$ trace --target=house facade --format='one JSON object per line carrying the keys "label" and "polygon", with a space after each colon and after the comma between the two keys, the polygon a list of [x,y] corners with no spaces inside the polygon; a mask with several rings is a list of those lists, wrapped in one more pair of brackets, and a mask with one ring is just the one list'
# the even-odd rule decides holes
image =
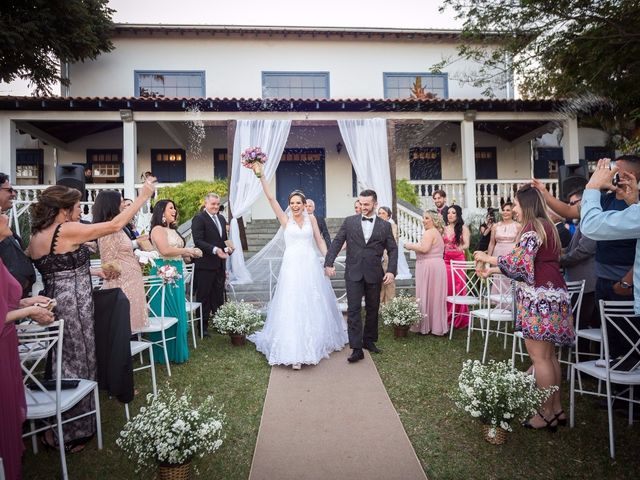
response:
{"label": "house facade", "polygon": [[[55,165],[84,165],[92,176],[91,193],[103,188],[120,188],[126,196],[132,196],[143,172],[151,171],[164,183],[229,177],[236,120],[244,119],[291,119],[293,124],[272,186],[281,202],[293,188],[301,188],[315,200],[319,214],[337,218],[349,214],[359,185],[336,120],[385,118],[392,180],[405,179],[414,185],[427,207],[434,188],[445,188],[451,200],[468,208],[494,206],[511,195],[516,185],[534,175],[546,179],[554,190],[558,165],[602,157],[606,138],[601,131],[579,128],[576,118],[566,114],[558,101],[514,100],[511,84],[488,99],[480,89],[460,80],[473,75],[474,64],[458,59],[447,71],[432,73],[430,67],[445,58],[455,58],[460,36],[454,31],[378,29],[132,25],[117,25],[113,33],[114,50],[86,63],[62,65],[70,83],[58,98],[0,97],[0,171],[13,172],[14,183],[25,192],[25,199],[40,185],[55,184]],[[434,97],[428,101],[411,98],[411,89],[416,80]],[[251,211],[253,218],[272,218],[267,202],[257,201]]]}

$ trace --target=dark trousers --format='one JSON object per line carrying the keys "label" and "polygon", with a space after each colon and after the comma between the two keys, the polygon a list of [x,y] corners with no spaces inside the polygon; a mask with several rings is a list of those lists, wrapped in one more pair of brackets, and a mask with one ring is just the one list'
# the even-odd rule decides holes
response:
{"label": "dark trousers", "polygon": [[[638,335],[628,323],[623,318],[617,319],[612,317],[611,322],[607,327],[608,341],[610,356],[613,359],[625,354],[629,351],[630,347],[629,341],[624,338],[623,332],[630,337],[631,341],[637,341]],[[633,295],[625,296],[617,295],[613,290],[613,285],[618,281],[598,278],[596,284],[596,299],[599,309],[599,300],[622,301],[634,301],[633,288],[631,291]],[[640,327],[640,317],[633,317],[631,322]],[[613,326],[611,323],[618,325],[622,332]],[[633,358],[638,358],[636,355],[632,355]]]}
{"label": "dark trousers", "polygon": [[225,283],[225,269],[210,270],[202,269],[196,267],[194,273],[194,277],[196,292],[196,300],[202,304],[203,326],[203,333],[208,332],[208,325],[209,317],[215,314],[220,306],[224,303]]}
{"label": "dark trousers", "polygon": [[[350,347],[353,349],[361,349],[363,346],[378,340],[378,313],[380,301],[381,283],[368,283],[363,280],[359,281],[352,281],[346,280],[346,285],[348,308],[348,334]],[[361,303],[363,295],[365,298],[365,321],[363,329],[361,310]]]}

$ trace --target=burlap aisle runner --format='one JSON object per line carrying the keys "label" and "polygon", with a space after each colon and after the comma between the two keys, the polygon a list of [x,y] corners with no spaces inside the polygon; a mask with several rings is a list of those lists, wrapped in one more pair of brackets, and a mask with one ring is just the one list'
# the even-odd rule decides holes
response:
{"label": "burlap aisle runner", "polygon": [[346,360],[350,350],[346,348],[341,352],[334,353],[329,360],[322,360],[318,366],[303,366],[302,371],[294,371],[290,368],[276,367],[272,369],[250,475],[250,480],[301,479],[401,480],[427,479],[368,352],[365,359],[354,365],[349,365]]}

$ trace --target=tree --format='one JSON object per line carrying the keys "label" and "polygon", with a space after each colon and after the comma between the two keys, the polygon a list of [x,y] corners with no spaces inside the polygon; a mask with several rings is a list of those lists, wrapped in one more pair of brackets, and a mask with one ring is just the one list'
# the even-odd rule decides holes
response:
{"label": "tree", "polygon": [[61,76],[60,68],[61,62],[79,62],[88,59],[95,59],[99,54],[114,49],[110,39],[112,24],[111,17],[114,11],[107,6],[109,0],[11,0],[0,2],[0,80],[10,82],[18,78],[26,79],[34,86],[37,94],[51,94],[51,87],[56,82],[68,84],[67,80]]}
{"label": "tree", "polygon": [[[463,20],[463,41],[459,49],[460,57],[481,63],[473,83],[486,87],[489,94],[496,85],[500,85],[513,73],[517,79],[520,92],[524,97],[575,98],[575,113],[580,113],[583,105],[593,105],[592,99],[606,99],[610,107],[608,117],[614,116],[616,127],[626,137],[637,136],[640,117],[640,2],[635,0],[444,0],[441,11],[451,6],[456,12],[456,18]],[[439,67],[448,64],[446,59]]]}

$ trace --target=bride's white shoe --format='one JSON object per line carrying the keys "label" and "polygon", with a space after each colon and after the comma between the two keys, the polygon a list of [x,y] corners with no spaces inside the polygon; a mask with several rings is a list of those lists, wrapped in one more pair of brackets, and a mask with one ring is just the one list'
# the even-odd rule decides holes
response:
{"label": "bride's white shoe", "polygon": [[296,363],[292,365],[292,369],[295,370],[299,370],[301,369],[301,365],[300,363]]}

